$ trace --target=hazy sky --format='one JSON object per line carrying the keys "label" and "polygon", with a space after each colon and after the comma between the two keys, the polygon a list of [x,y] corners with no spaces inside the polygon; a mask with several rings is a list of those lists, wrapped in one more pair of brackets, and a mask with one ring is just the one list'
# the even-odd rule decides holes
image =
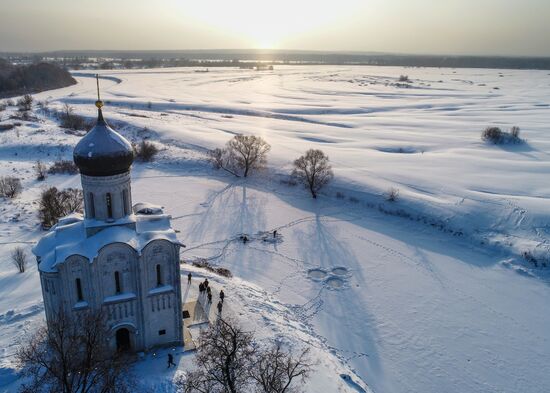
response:
{"label": "hazy sky", "polygon": [[550,0],[191,0],[0,0],[0,51],[75,49],[225,49],[258,48],[363,51],[440,54],[541,55],[550,56]]}

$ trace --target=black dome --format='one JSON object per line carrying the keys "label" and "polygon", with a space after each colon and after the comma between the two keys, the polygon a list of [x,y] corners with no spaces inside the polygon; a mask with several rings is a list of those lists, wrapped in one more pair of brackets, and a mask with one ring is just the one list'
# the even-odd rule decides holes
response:
{"label": "black dome", "polygon": [[101,109],[99,109],[97,124],[79,141],[74,150],[73,155],[73,159],[81,174],[89,176],[110,176],[124,173],[128,171],[134,159],[134,152],[131,144],[125,138],[110,127],[103,118]]}

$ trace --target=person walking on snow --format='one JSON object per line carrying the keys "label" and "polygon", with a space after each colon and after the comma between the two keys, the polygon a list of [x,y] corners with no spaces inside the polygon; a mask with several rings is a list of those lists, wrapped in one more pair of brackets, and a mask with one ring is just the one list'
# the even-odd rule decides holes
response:
{"label": "person walking on snow", "polygon": [[211,287],[208,286],[206,289],[208,295],[212,294],[211,293]]}
{"label": "person walking on snow", "polygon": [[212,302],[212,295],[210,291],[208,291],[207,295],[208,299],[208,303],[211,304]]}
{"label": "person walking on snow", "polygon": [[208,279],[205,279],[204,284],[205,289],[208,288],[209,284]]}
{"label": "person walking on snow", "polygon": [[192,275],[190,271],[188,274],[188,285],[191,285]]}
{"label": "person walking on snow", "polygon": [[169,368],[173,365],[175,368],[176,366],[176,364],[174,362],[173,355],[169,353],[168,356],[168,368]]}
{"label": "person walking on snow", "polygon": [[223,290],[220,291],[220,295],[221,303],[225,302],[224,301],[224,299],[225,295]]}
{"label": "person walking on snow", "polygon": [[223,306],[223,304],[220,300],[217,305],[218,313],[221,314]]}
{"label": "person walking on snow", "polygon": [[199,285],[199,295],[203,295],[202,294],[204,291],[204,285],[205,284],[201,283]]}

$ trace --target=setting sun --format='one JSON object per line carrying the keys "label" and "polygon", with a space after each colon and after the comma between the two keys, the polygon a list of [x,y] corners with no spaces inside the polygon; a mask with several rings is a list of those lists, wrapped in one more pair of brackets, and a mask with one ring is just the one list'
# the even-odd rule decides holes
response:
{"label": "setting sun", "polygon": [[230,2],[205,2],[181,3],[180,8],[183,17],[191,18],[213,30],[219,30],[239,37],[248,42],[251,47],[262,49],[271,49],[284,46],[287,40],[311,31],[332,25],[345,16],[351,16],[361,6],[361,2],[357,0],[343,0],[338,8],[327,2],[323,3],[311,0],[299,1],[284,0],[275,2],[262,2],[247,0],[238,0]]}

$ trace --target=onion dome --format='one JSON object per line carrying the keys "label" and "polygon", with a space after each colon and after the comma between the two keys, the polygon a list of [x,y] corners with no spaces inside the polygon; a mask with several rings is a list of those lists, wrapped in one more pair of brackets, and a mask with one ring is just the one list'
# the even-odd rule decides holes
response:
{"label": "onion dome", "polygon": [[81,174],[89,176],[111,176],[124,173],[129,170],[134,159],[134,151],[132,146],[129,141],[110,127],[103,118],[101,107],[103,103],[98,99],[96,105],[98,108],[98,118],[95,126],[79,141],[74,150],[73,155],[73,159]]}

